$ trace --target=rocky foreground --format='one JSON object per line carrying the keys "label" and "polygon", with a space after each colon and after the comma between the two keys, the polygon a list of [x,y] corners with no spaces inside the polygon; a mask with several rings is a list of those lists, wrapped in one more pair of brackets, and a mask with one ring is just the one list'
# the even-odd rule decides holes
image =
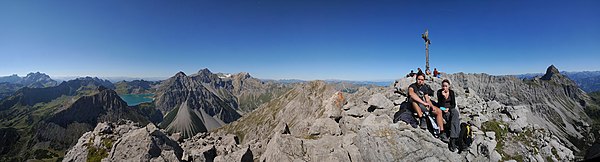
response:
{"label": "rocky foreground", "polygon": [[[460,109],[462,122],[473,123],[474,141],[469,150],[458,153],[449,151],[446,143],[433,137],[428,131],[413,127],[401,121],[394,124],[393,119],[406,98],[408,84],[414,82],[414,78],[404,78],[397,81],[393,86],[369,89],[362,87],[352,93],[341,92],[334,86],[321,81],[302,83],[283,95],[264,104],[236,121],[209,133],[201,133],[185,139],[178,133],[168,134],[151,123],[143,126],[130,122],[123,121],[116,123],[99,123],[93,131],[85,133],[66,155],[63,161],[83,161],[92,159],[106,161],[290,161],[503,161],[507,160],[526,161],[573,161],[583,147],[578,143],[591,143],[594,138],[590,131],[590,119],[584,112],[589,97],[570,82],[552,70],[550,75],[541,79],[526,81],[510,77],[498,77],[486,75],[458,74],[446,76],[452,83],[457,95],[457,104]],[[435,90],[439,89],[442,79],[435,78],[427,82]],[[527,88],[514,88],[523,86]]]}

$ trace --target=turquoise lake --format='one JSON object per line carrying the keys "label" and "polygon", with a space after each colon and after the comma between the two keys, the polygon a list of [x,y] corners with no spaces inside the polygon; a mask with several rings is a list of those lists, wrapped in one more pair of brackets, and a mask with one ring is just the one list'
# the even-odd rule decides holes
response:
{"label": "turquoise lake", "polygon": [[118,95],[129,105],[127,106],[134,106],[143,103],[150,102],[154,101],[153,100],[152,96],[155,94],[120,94],[122,95]]}

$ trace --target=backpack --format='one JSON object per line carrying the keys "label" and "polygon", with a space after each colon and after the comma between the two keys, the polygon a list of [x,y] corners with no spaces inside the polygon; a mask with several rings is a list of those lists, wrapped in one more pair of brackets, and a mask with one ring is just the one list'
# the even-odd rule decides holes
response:
{"label": "backpack", "polygon": [[396,123],[400,121],[402,121],[410,125],[414,128],[417,128],[418,126],[418,122],[412,115],[412,113],[409,109],[409,105],[407,101],[406,101],[402,103],[401,104],[400,108],[394,115],[394,117],[393,122]]}
{"label": "backpack", "polygon": [[465,150],[469,148],[473,141],[473,133],[471,128],[471,124],[465,123],[461,123],[460,128],[461,128],[459,138],[458,145],[460,150]]}

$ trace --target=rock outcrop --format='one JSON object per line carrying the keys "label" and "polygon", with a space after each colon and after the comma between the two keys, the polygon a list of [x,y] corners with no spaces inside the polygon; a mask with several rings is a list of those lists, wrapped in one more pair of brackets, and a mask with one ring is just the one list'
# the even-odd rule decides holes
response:
{"label": "rock outcrop", "polygon": [[185,139],[177,139],[174,134],[170,136],[166,134],[166,130],[162,130],[151,123],[143,127],[137,123],[126,120],[121,120],[117,122],[106,122],[100,123],[95,127],[93,131],[86,132],[70,150],[66,154],[63,161],[73,162],[94,160],[111,161],[192,161],[196,162],[213,161],[218,162],[241,161],[253,161],[252,147],[240,147],[238,137],[234,135],[215,136],[215,134],[205,133],[200,133],[193,137]]}
{"label": "rock outcrop", "polygon": [[66,153],[63,161],[89,161],[90,159],[114,161],[180,161],[183,154],[183,150],[176,141],[174,141],[161,131],[152,123],[140,128],[137,124],[130,121],[120,121],[120,123],[99,123],[93,131],[87,132],[79,139],[77,144]]}
{"label": "rock outcrop", "polygon": [[[399,105],[394,105],[393,100],[402,100],[403,96],[393,93],[393,89],[383,88],[361,89],[354,93],[344,93],[348,102],[340,108],[341,116],[337,121],[319,112],[327,112],[328,105],[335,105],[335,100],[330,99],[338,96],[336,90],[333,86],[320,81],[303,83],[281,97],[260,108],[237,121],[218,130],[216,134],[225,134],[229,133],[238,134],[244,143],[260,144],[267,147],[257,147],[253,152],[259,161],[416,161],[420,160],[433,161],[460,161],[466,158],[459,154],[450,152],[442,141],[435,138],[425,130],[415,129],[403,122],[393,124],[391,116],[399,109]],[[281,133],[289,126],[289,133]],[[371,107],[375,108],[374,112],[367,110]]]}

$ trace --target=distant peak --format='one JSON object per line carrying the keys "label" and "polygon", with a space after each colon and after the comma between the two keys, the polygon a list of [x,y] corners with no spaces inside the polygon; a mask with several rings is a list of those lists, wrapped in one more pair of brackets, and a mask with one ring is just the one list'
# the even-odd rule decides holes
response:
{"label": "distant peak", "polygon": [[185,77],[186,75],[184,72],[180,71],[177,73],[176,73],[175,77]]}
{"label": "distant peak", "polygon": [[547,68],[547,72],[545,73],[549,73],[558,74],[560,73],[558,69],[553,65],[551,65]]}
{"label": "distant peak", "polygon": [[560,72],[554,65],[550,65],[547,69],[546,73],[545,74],[541,79],[544,80],[550,80],[552,76],[554,76],[556,74],[560,74]]}
{"label": "distant peak", "polygon": [[34,76],[32,75],[40,76],[38,75],[48,76],[44,73],[42,73],[38,71],[39,72],[34,72],[36,73],[32,72],[28,73],[27,76]]}
{"label": "distant peak", "polygon": [[204,75],[208,74],[209,75],[213,73],[207,68],[205,68],[200,70],[199,70],[198,74],[206,74]]}
{"label": "distant peak", "polygon": [[251,75],[247,72],[241,72],[237,75],[240,76],[245,79],[250,78],[251,78]]}

